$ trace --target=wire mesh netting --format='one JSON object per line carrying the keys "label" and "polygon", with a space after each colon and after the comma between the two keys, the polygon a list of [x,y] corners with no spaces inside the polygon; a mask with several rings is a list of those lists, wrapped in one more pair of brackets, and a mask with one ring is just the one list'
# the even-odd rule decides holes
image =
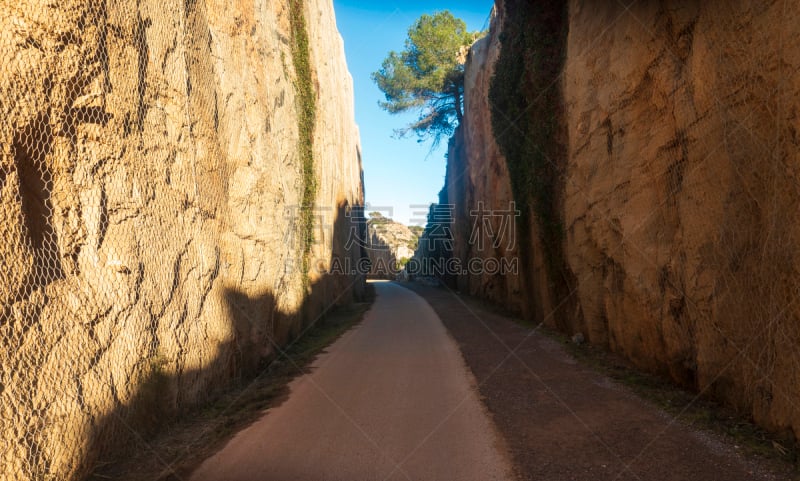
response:
{"label": "wire mesh netting", "polygon": [[[298,332],[300,324],[348,292],[349,278],[325,284],[299,271],[305,254],[328,260],[347,228],[338,225],[339,206],[358,203],[362,195],[356,133],[347,99],[319,113],[321,145],[336,144],[334,164],[315,168],[320,180],[318,203],[333,206],[316,216],[316,244],[304,254],[297,216],[286,216],[302,200],[304,175],[298,160],[298,134],[292,50],[285,40],[293,35],[283,1],[231,6],[223,2],[65,0],[61,2],[0,1],[0,346],[0,480],[76,480],[125,442],[144,439],[167,417],[218,392]],[[333,50],[337,62],[315,63],[321,77],[346,80],[342,52]],[[301,310],[311,287],[323,291],[311,314]],[[324,37],[331,32],[310,30],[313,42],[341,45]],[[302,8],[332,8],[325,2],[294,2]],[[323,82],[316,95],[328,95],[333,86]]]}
{"label": "wire mesh netting", "polygon": [[[489,39],[473,47],[467,67],[464,122],[450,147],[442,205],[454,206],[453,249],[438,252],[422,243],[419,255],[464,266],[476,260],[520,260],[520,276],[499,276],[487,269],[448,280],[461,291],[475,293],[573,334],[607,347],[704,394],[725,400],[769,428],[791,437],[800,431],[799,370],[800,264],[796,255],[800,201],[797,99],[798,70],[797,49],[797,10],[784,1],[646,2],[595,4],[583,1],[547,2],[497,1],[502,34],[495,19]],[[501,246],[489,249],[470,235],[471,215],[485,202],[493,209],[494,227],[479,233],[503,232],[500,212],[514,201],[524,213],[518,223],[519,251],[503,252]],[[429,221],[427,236],[438,225]]]}

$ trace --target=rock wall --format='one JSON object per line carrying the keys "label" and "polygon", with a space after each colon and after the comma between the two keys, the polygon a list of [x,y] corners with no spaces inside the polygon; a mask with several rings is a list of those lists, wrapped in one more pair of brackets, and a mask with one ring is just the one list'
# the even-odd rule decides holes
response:
{"label": "rock wall", "polygon": [[[549,92],[561,70],[551,67],[559,59],[558,42],[548,42],[548,50],[534,59],[526,49],[530,45],[544,44],[541,40],[560,28],[564,18],[549,11],[560,8],[561,2],[539,2],[531,8],[526,0],[510,1],[495,4],[489,33],[473,45],[468,55],[465,70],[464,118],[450,143],[444,193],[453,213],[453,255],[459,262],[458,268],[463,274],[450,279],[452,285],[462,291],[488,299],[526,317],[540,319],[567,330],[571,328],[572,316],[562,315],[575,305],[568,294],[572,280],[559,246],[553,246],[550,214],[557,217],[563,193],[556,173],[563,168],[552,161],[561,158],[561,152],[547,143],[560,147],[561,133],[546,130],[537,119],[543,111],[553,110],[552,103],[561,101],[559,89]],[[544,207],[530,185],[540,186],[551,179],[546,192],[552,197]],[[544,166],[532,167],[531,154],[535,154]],[[511,138],[516,145],[502,145]],[[545,219],[540,214],[543,210],[549,214]],[[504,37],[507,47],[502,51]]]}
{"label": "rock wall", "polygon": [[[332,305],[353,301],[363,290],[361,277],[327,275],[306,267],[327,264],[334,257],[361,259],[361,249],[346,251],[346,240],[363,220],[353,219],[348,208],[364,204],[357,128],[354,122],[352,85],[330,0],[240,2],[149,0],[35,2],[22,0],[0,8],[0,266],[0,479],[78,479],[131,438],[149,435],[164,419],[205,400],[245,376]],[[302,111],[313,111],[313,146],[301,141]],[[309,147],[313,162],[303,163],[302,151]],[[312,92],[310,106],[297,92]],[[314,206],[300,209],[310,196]]]}
{"label": "rock wall", "polygon": [[[472,257],[503,259],[519,255],[522,270],[518,276],[463,275],[456,282],[463,288],[572,334],[581,332],[591,341],[624,355],[640,366],[732,404],[771,430],[800,435],[800,357],[796,348],[800,339],[800,261],[794,251],[800,239],[800,162],[797,136],[800,76],[798,4],[779,2],[640,2],[627,9],[611,2],[531,2],[508,0],[499,2],[490,35],[473,46],[467,66],[466,117],[452,144],[448,163],[447,190],[457,213],[453,227],[456,255],[466,262]],[[490,207],[504,206],[513,199],[522,207],[517,250],[476,251],[469,212],[480,210],[479,201]],[[504,51],[521,67],[515,71],[502,61]],[[563,19],[564,34],[548,28]],[[552,82],[541,82],[549,69],[556,73]],[[558,101],[546,104],[551,93]]]}
{"label": "rock wall", "polygon": [[369,261],[369,270],[368,277],[371,279],[394,280],[398,272],[397,264],[398,260],[393,249],[385,241],[376,230],[368,227],[367,250]]}
{"label": "rock wall", "polygon": [[[446,181],[447,204],[451,205],[454,222],[452,231],[454,256],[460,259],[519,259],[519,244],[515,227],[517,222],[523,220],[514,215],[510,218],[501,215],[493,216],[492,212],[517,211],[509,180],[508,166],[493,135],[489,103],[489,90],[500,48],[499,36],[505,15],[501,5],[493,14],[490,33],[476,42],[468,53],[465,69],[464,115],[462,123],[449,145]],[[528,307],[522,302],[523,278],[519,273],[500,276],[488,274],[478,268],[466,275],[457,277],[457,286],[460,291],[485,298],[519,311]],[[493,233],[503,233],[494,239]]]}
{"label": "rock wall", "polygon": [[[568,260],[579,281],[578,294],[589,340],[607,345],[645,367],[663,372],[705,393],[714,393],[743,409],[751,409],[755,419],[774,430],[790,428],[800,435],[800,355],[796,348],[800,339],[800,260],[795,253],[800,237],[800,151],[797,137],[800,75],[800,15],[797,2],[675,2],[670,8],[644,2],[623,15],[623,9],[572,1],[566,66],[563,85],[569,135],[565,219]],[[619,15],[620,19],[603,35],[603,29]]]}

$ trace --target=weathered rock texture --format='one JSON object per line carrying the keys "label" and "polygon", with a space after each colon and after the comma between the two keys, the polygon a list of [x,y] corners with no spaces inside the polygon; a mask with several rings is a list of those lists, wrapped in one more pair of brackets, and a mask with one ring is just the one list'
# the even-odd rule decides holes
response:
{"label": "weathered rock texture", "polygon": [[399,264],[412,258],[419,238],[406,226],[376,212],[369,214],[370,218],[367,222],[367,231],[368,235],[366,248],[370,262],[370,277],[386,279],[394,279],[401,268]]}
{"label": "weathered rock texture", "polygon": [[504,16],[502,5],[498,5],[493,15],[489,34],[476,42],[468,52],[465,70],[464,118],[449,145],[443,204],[450,205],[454,223],[452,230],[454,257],[467,261],[471,259],[506,259],[509,263],[517,262],[517,270],[506,275],[488,274],[481,269],[466,269],[470,272],[457,278],[457,285],[460,291],[492,300],[520,312],[526,310],[528,306],[522,295],[524,277],[519,275],[519,242],[516,222],[526,221],[517,215],[517,206],[512,193],[507,163],[495,139],[492,128],[489,101],[489,90],[500,48],[499,37]]}
{"label": "weathered rock texture", "polygon": [[[474,293],[516,308],[569,333],[581,332],[591,341],[623,354],[640,366],[732,403],[771,430],[800,433],[800,306],[800,261],[795,248],[800,240],[800,162],[798,110],[800,106],[800,11],[797,2],[639,2],[629,9],[611,2],[531,2],[504,0],[489,37],[474,45],[467,68],[467,115],[451,149],[447,183],[450,201],[460,204],[453,229],[458,257],[487,256],[469,245],[469,212],[482,200],[488,206],[505,206],[511,198],[525,207],[516,231],[528,230],[517,250],[491,252],[494,258],[521,255],[521,276],[474,276],[457,280]],[[506,88],[519,99],[520,111],[508,115],[534,140],[514,144],[498,127],[501,112],[494,112],[492,127],[486,122]],[[520,82],[508,65],[492,79],[487,102],[487,77],[492,75],[492,59],[502,57],[504,50],[517,52],[514,61],[524,65],[539,62]],[[529,191],[520,190],[518,172],[532,172],[507,158],[525,151],[530,165],[543,165],[544,174],[523,178]],[[556,81],[545,90],[536,74],[555,66],[546,59],[562,59]],[[543,38],[555,19],[564,18],[564,36],[557,29]],[[543,103],[549,92],[555,92],[560,102]],[[536,183],[548,178],[544,191]],[[544,128],[548,138],[535,136]]]}
{"label": "weathered rock texture", "polygon": [[[329,262],[332,256],[359,258],[362,252],[344,250],[352,228],[347,208],[363,204],[358,138],[354,122],[352,88],[330,0],[240,2],[149,0],[39,2],[23,0],[2,3],[0,20],[0,346],[0,478],[9,480],[78,479],[99,459],[134,436],[146,435],[166,417],[212,396],[268,358],[332,304],[348,302],[361,293],[359,278],[305,273],[301,266]],[[300,110],[314,107],[313,164],[305,171],[300,158]],[[313,186],[313,216],[300,215],[304,187]],[[315,218],[311,248],[305,249],[303,218]],[[314,105],[303,105],[296,93],[309,81]],[[310,75],[297,73],[306,56]]]}
{"label": "weathered rock texture", "polygon": [[[563,85],[569,141],[564,219],[569,263],[578,279],[578,293],[588,338],[625,354],[639,364],[665,373],[702,391],[715,393],[752,413],[758,421],[773,429],[791,428],[800,435],[800,305],[800,261],[795,248],[800,240],[800,151],[797,137],[800,75],[800,13],[798,2],[671,2],[661,7],[648,1],[630,10],[570,2],[570,29]],[[621,17],[608,32],[602,33],[617,17]]]}
{"label": "weathered rock texture", "polygon": [[[565,17],[559,2],[538,2],[531,7],[528,1],[509,1],[496,4],[489,33],[471,47],[465,69],[465,109],[463,122],[451,140],[443,200],[453,208],[453,256],[459,260],[463,274],[452,280],[459,290],[491,300],[519,313],[570,329],[571,317],[553,314],[575,304],[564,300],[572,279],[562,254],[558,227],[554,229],[563,195],[558,174],[564,168],[553,159],[560,159],[561,131],[536,119],[560,100],[558,89],[551,89],[559,75],[559,39],[542,42],[561,30]],[[544,51],[534,56],[529,50],[530,45],[542,45]],[[507,50],[501,51],[504,35]],[[547,187],[537,195],[537,187]]]}

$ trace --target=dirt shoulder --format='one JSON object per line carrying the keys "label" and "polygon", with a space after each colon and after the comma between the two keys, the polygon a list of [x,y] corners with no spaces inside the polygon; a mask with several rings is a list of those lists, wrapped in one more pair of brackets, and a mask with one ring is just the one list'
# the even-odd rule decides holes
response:
{"label": "dirt shoulder", "polygon": [[485,307],[481,302],[457,294],[444,287],[432,287],[414,283],[402,283],[408,288],[425,298],[434,309],[459,346],[465,361],[477,380],[481,397],[508,446],[519,479],[556,481],[565,480],[794,480],[790,466],[746,456],[730,439],[689,425],[639,397],[629,389],[579,362],[556,340]]}

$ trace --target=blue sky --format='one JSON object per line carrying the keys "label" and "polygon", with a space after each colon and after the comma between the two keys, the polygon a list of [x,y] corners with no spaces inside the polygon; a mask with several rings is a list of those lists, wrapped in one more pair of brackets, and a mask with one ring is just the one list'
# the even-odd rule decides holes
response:
{"label": "blue sky", "polygon": [[344,39],[348,66],[354,81],[356,119],[360,129],[365,180],[366,201],[371,208],[406,224],[423,225],[428,203],[435,202],[444,180],[446,144],[429,155],[430,144],[417,144],[417,138],[393,139],[393,130],[408,124],[415,116],[392,115],[380,109],[377,103],[383,96],[370,77],[371,73],[379,69],[382,61],[390,50],[400,51],[403,47],[408,28],[420,15],[448,9],[467,23],[469,30],[480,30],[486,27],[493,2],[489,0],[448,1],[334,0],[338,27]]}

